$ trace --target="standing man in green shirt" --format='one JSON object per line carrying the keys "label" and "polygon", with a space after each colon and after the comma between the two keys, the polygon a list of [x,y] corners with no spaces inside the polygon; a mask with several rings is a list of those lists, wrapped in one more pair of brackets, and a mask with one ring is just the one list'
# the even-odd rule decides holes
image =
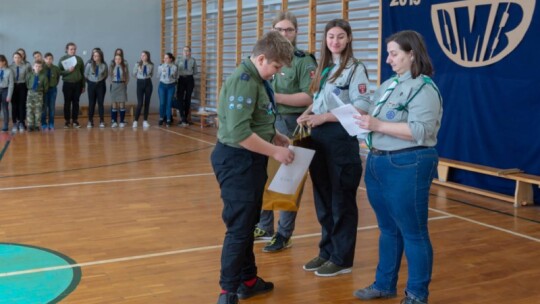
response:
{"label": "standing man in green shirt", "polygon": [[[84,69],[84,63],[81,57],[76,55],[76,44],[70,41],[66,46],[66,55],[60,58],[58,65],[60,69],[60,73],[64,82],[62,90],[64,97],[64,113],[65,123],[64,128],[70,128],[72,121],[73,125],[73,128],[80,128],[80,125],[78,121],[80,95],[84,92],[85,88]],[[75,58],[76,62],[74,66],[70,66],[66,71],[63,62],[71,58],[71,56]]]}
{"label": "standing man in green shirt", "polygon": [[[297,124],[296,120],[306,109],[312,102],[312,94],[309,89],[313,77],[317,66],[314,56],[296,48],[296,41],[298,29],[297,19],[293,13],[289,12],[280,12],[274,19],[272,23],[272,29],[279,33],[290,41],[294,47],[293,54],[293,60],[290,67],[284,67],[280,73],[276,73],[271,81],[274,92],[279,114],[277,117],[275,126],[279,132],[291,138]],[[256,238],[263,239],[271,239],[269,243],[263,248],[263,252],[278,252],[292,246],[291,237],[294,229],[297,212],[285,211],[281,211],[279,219],[277,232],[274,235],[274,213],[271,209],[262,211],[260,221],[255,229],[254,234]]]}
{"label": "standing man in green shirt", "polygon": [[220,280],[221,292],[217,304],[237,304],[239,298],[244,299],[273,290],[274,285],[257,276],[257,269],[253,249],[254,241],[253,228],[258,221],[261,212],[262,198],[267,177],[266,169],[269,156],[284,164],[290,164],[294,159],[294,153],[287,147],[289,143],[288,138],[276,131],[274,125],[276,114],[274,94],[268,81],[285,65],[290,65],[294,46],[277,32],[269,32],[258,40],[250,56],[242,62],[224,84],[219,95],[218,116],[219,121],[218,142],[211,156],[212,166],[220,186],[223,205],[222,217],[227,229],[222,250]]}

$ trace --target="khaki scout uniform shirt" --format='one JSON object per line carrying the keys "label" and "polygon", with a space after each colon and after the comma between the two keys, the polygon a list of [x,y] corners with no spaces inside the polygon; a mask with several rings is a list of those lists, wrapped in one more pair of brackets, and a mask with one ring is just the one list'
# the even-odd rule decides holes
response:
{"label": "khaki scout uniform shirt", "polygon": [[[315,59],[309,54],[299,50],[295,49],[292,63],[290,67],[285,66],[281,69],[281,73],[275,74],[273,79],[271,82],[275,93],[288,94],[293,94],[303,92],[311,96],[312,95],[309,88],[317,66]],[[304,112],[307,107],[297,107],[281,104],[277,105],[279,114],[299,114]]]}
{"label": "khaki scout uniform shirt", "polygon": [[[438,89],[429,77],[424,75],[420,75],[413,80],[410,71],[405,73],[398,78],[398,83],[376,117],[378,119],[382,121],[395,122],[406,122],[411,130],[413,140],[411,141],[381,133],[373,132],[372,139],[372,143],[373,147],[380,150],[393,151],[416,146],[424,146],[433,147],[437,142],[437,134],[440,127],[442,115],[442,99]],[[370,103],[363,103],[360,108],[366,111],[369,109],[370,116],[386,90],[397,75],[385,81],[376,91]]]}
{"label": "khaki scout uniform shirt", "polygon": [[[340,63],[336,62],[329,72],[325,82],[320,84],[319,92],[315,94],[312,110],[315,114],[324,114],[335,108],[337,108],[345,104],[351,104],[356,107],[361,109],[360,104],[364,104],[369,102],[369,92],[368,88],[369,82],[364,65],[360,62],[353,59],[350,59],[346,66],[334,82],[327,81],[338,71]],[[333,95],[337,95],[344,104],[339,104]]]}
{"label": "khaki scout uniform shirt", "polygon": [[232,147],[241,148],[239,143],[246,139],[254,133],[266,141],[271,142],[275,134],[274,121],[275,123],[275,112],[269,96],[264,86],[263,81],[254,65],[248,57],[227,79],[221,90],[219,98],[218,115],[219,120],[218,139],[221,143]]}

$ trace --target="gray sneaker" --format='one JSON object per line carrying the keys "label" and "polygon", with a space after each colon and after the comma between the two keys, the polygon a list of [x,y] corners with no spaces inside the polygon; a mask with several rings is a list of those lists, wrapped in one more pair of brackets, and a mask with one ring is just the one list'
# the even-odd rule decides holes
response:
{"label": "gray sneaker", "polygon": [[397,296],[397,292],[389,292],[383,291],[376,289],[375,285],[373,284],[369,286],[361,289],[359,289],[354,292],[354,296],[362,300],[383,299],[393,298]]}
{"label": "gray sneaker", "polygon": [[318,256],[311,260],[303,266],[303,269],[307,271],[315,271],[319,269],[323,264],[327,262],[327,260]]}
{"label": "gray sneaker", "polygon": [[350,273],[353,269],[350,267],[344,267],[337,265],[330,261],[328,261],[325,263],[315,271],[315,275],[323,277],[330,277],[337,276],[337,275]]}

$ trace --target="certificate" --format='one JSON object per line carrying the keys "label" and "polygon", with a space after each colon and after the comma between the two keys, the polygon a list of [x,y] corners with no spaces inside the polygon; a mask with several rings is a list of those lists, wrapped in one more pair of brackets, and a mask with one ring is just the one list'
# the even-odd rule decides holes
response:
{"label": "certificate", "polygon": [[287,165],[281,164],[276,174],[270,184],[268,190],[289,195],[294,194],[307,171],[315,152],[314,150],[292,146],[288,146],[295,154],[294,161]]}
{"label": "certificate", "polygon": [[331,110],[331,112],[339,121],[348,133],[349,135],[354,136],[362,135],[371,131],[359,127],[356,123],[356,119],[352,116],[361,114],[351,104],[347,104]]}
{"label": "certificate", "polygon": [[69,70],[73,67],[75,67],[77,63],[76,56],[71,56],[71,57],[64,60],[61,63],[64,69],[65,70]]}

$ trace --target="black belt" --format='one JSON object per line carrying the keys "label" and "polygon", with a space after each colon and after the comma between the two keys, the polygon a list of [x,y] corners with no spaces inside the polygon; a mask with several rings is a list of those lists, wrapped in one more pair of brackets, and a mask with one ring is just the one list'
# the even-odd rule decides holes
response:
{"label": "black belt", "polygon": [[193,75],[180,75],[179,78],[193,78]]}
{"label": "black belt", "polygon": [[125,81],[113,81],[113,83],[125,83]]}
{"label": "black belt", "polygon": [[369,153],[380,156],[385,155],[389,155],[402,153],[414,151],[428,148],[429,147],[423,146],[414,146],[416,147],[411,147],[397,150],[391,151],[380,150],[375,148],[371,148]]}

